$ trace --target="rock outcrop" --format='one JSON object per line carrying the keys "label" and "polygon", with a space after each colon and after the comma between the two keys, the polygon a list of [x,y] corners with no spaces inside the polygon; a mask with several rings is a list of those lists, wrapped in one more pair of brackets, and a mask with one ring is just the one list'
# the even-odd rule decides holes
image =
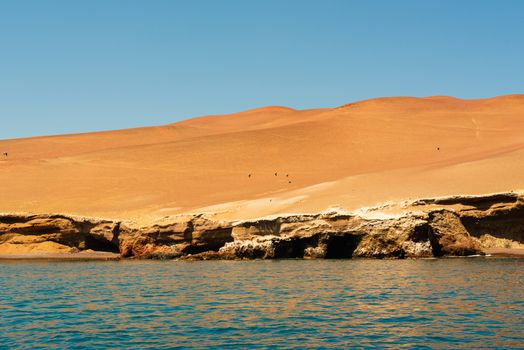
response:
{"label": "rock outcrop", "polygon": [[170,222],[139,228],[132,228],[121,224],[120,246],[120,252],[123,257],[156,258],[175,258],[191,254],[196,254],[208,251],[217,251],[228,242],[233,241],[232,232],[233,228],[230,223],[214,221],[208,219],[200,215],[196,215],[185,220]]}
{"label": "rock outcrop", "polygon": [[[72,252],[87,250],[115,252],[119,252],[119,223],[110,221],[60,215],[29,215],[15,214],[13,215],[0,215],[0,246],[10,245],[14,248],[19,247],[18,251],[23,253],[28,245],[37,250],[42,245],[49,247],[49,242],[53,243],[53,251]],[[43,253],[47,249],[40,249]]]}
{"label": "rock outcrop", "polygon": [[513,193],[484,196],[456,197],[421,200],[403,205],[402,210],[394,210],[395,214],[386,214],[375,208],[357,213],[332,212],[300,215],[282,215],[253,220],[228,222],[212,220],[201,215],[168,218],[148,226],[141,227],[125,222],[59,215],[0,215],[0,253],[2,247],[25,253],[27,247],[50,248],[62,252],[95,251],[118,252],[122,258],[196,259],[355,258],[415,258],[483,254],[486,248],[524,247],[524,198]]}

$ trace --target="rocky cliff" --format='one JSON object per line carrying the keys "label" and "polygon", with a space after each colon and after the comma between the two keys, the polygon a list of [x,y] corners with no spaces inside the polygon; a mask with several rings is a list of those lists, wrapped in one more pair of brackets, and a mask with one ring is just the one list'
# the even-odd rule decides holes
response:
{"label": "rocky cliff", "polygon": [[524,196],[514,193],[503,193],[491,195],[451,197],[419,200],[353,212],[336,211],[314,214],[279,215],[252,220],[236,221],[216,221],[202,215],[167,217],[150,225],[141,227],[125,222],[61,215],[7,214],[0,215],[0,251],[24,253],[36,251],[44,252],[48,249],[65,253],[85,251],[102,251],[118,253],[124,258],[143,258],[220,259],[331,258],[414,258],[484,254],[489,248],[524,248]]}

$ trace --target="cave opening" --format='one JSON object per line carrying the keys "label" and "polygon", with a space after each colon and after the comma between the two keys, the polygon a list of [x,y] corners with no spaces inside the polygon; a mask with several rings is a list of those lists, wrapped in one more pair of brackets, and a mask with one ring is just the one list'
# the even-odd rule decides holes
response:
{"label": "cave opening", "polygon": [[328,259],[345,259],[352,258],[353,254],[361,240],[361,236],[350,234],[339,236],[334,236],[330,237],[327,241],[327,246],[325,258]]}
{"label": "cave opening", "polygon": [[85,247],[86,249],[90,249],[96,251],[101,251],[108,252],[119,253],[119,247],[115,244],[112,242],[105,239],[100,239],[96,237],[89,235],[88,235],[85,240]]}

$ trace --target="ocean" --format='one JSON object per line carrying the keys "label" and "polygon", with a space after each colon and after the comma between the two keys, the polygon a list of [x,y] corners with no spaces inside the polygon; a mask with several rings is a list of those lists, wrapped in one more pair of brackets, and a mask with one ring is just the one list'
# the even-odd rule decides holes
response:
{"label": "ocean", "polygon": [[51,348],[68,349],[161,349],[206,348],[225,349],[268,348],[303,349],[394,348],[399,349],[426,348],[509,349],[524,348],[524,259],[478,257],[418,260],[332,260],[214,261],[189,262],[169,261],[0,261],[0,349],[35,349]]}

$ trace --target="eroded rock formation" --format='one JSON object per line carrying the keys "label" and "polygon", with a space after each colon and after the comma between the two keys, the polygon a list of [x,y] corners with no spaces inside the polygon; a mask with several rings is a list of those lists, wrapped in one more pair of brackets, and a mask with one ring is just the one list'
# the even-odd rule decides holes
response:
{"label": "eroded rock formation", "polygon": [[85,250],[119,252],[119,241],[120,223],[106,220],[99,220],[61,215],[19,215],[0,215],[0,246],[10,246],[16,250],[16,247],[22,253],[32,250],[27,247],[35,248],[44,243],[52,243],[55,251],[73,252]]}
{"label": "eroded rock formation", "polygon": [[481,254],[488,248],[501,248],[524,247],[524,198],[513,193],[486,196],[454,197],[422,200],[404,204],[401,209],[391,210],[396,214],[387,214],[376,209],[354,213],[333,212],[301,215],[283,215],[253,220],[229,222],[212,220],[202,215],[168,218],[146,227],[136,227],[130,223],[59,215],[0,215],[0,246],[23,252],[40,247],[44,250],[51,245],[56,251],[69,252],[89,250],[115,252],[126,258],[236,259],[315,258],[408,258],[454,256]]}

